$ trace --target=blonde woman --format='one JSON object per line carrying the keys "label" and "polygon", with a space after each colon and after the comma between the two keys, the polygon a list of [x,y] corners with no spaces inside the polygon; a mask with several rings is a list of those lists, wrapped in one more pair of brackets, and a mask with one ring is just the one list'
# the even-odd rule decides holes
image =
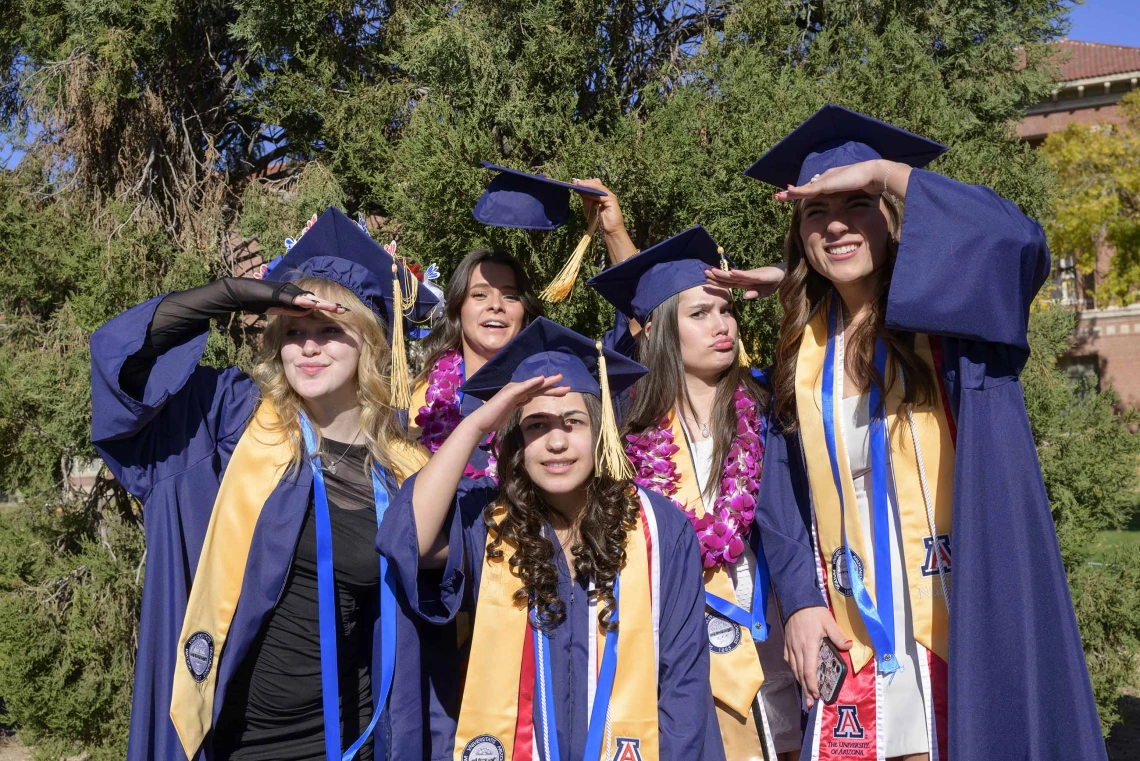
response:
{"label": "blonde woman", "polygon": [[[128,759],[377,759],[426,756],[417,627],[404,613],[393,578],[373,548],[378,522],[398,484],[425,461],[422,451],[404,442],[402,423],[390,407],[388,334],[430,307],[435,298],[424,292],[407,311],[401,295],[405,273],[365,232],[336,209],[329,209],[262,281],[230,278],[142,303],[105,325],[93,337],[92,439],[121,484],[144,503],[148,555],[128,752]],[[211,318],[234,312],[270,313],[253,378],[235,367],[220,370],[200,365]]]}

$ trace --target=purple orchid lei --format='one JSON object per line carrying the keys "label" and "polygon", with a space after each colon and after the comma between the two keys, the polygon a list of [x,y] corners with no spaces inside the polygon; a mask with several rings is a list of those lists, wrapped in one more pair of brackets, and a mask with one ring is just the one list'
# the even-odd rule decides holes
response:
{"label": "purple orchid lei", "polygon": [[[703,565],[706,569],[735,563],[743,552],[754,516],[764,451],[763,422],[758,406],[741,385],[734,393],[734,408],[738,422],[736,434],[724,463],[718,495],[711,510],[698,519],[695,509],[685,511],[699,538]],[[682,509],[674,497],[678,489],[678,470],[672,458],[678,451],[668,418],[663,418],[656,427],[627,437],[626,450],[636,470],[635,483],[669,498]]]}
{"label": "purple orchid lei", "polygon": [[[420,408],[414,422],[421,428],[421,442],[431,455],[435,453],[461,421],[459,389],[462,384],[462,373],[463,361],[461,351],[452,348],[443,354],[428,373],[425,397],[426,405]],[[497,482],[496,457],[491,449],[487,468],[477,468],[468,462],[464,472],[465,476],[474,479],[490,476]],[[481,446],[487,446],[492,443],[495,434],[490,434]]]}

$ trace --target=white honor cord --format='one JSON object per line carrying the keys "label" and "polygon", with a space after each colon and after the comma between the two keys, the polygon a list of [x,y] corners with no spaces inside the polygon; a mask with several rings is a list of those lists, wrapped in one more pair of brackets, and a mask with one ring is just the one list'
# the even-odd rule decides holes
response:
{"label": "white honor cord", "polygon": [[931,534],[932,548],[947,611],[949,613],[950,605],[946,580],[945,576],[944,551],[938,540],[938,534],[934,517],[933,504],[930,498],[923,460],[912,411],[907,409],[908,422],[910,426],[919,472],[920,482]]}
{"label": "white honor cord", "polygon": [[538,662],[537,669],[539,677],[544,757],[547,761],[551,761],[549,742],[549,727],[547,711],[545,672],[545,654],[544,645],[545,637],[539,632],[535,638],[537,642]]}

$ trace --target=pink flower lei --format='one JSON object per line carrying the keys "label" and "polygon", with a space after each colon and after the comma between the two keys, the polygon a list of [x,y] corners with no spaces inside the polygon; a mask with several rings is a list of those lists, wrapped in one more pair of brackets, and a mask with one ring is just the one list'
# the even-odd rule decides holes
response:
{"label": "pink flower lei", "polygon": [[[462,384],[462,354],[457,348],[445,352],[436,362],[428,374],[425,397],[426,405],[420,408],[414,422],[421,428],[421,442],[431,454],[435,453],[461,421],[459,397],[459,388]],[[487,468],[477,468],[468,462],[463,475],[475,479],[490,475],[497,483],[496,459],[494,453],[490,450]],[[490,434],[481,446],[488,446],[493,440],[494,434]]]}
{"label": "pink flower lei", "polygon": [[[742,553],[754,518],[764,450],[762,417],[757,404],[740,385],[734,393],[734,407],[737,419],[736,435],[724,462],[718,495],[711,510],[698,519],[695,510],[685,510],[698,535],[704,568],[736,563]],[[656,427],[634,435],[628,435],[626,450],[636,470],[635,483],[669,498],[680,507],[684,509],[673,497],[678,489],[678,470],[671,457],[680,450],[675,442],[668,418],[663,418]]]}

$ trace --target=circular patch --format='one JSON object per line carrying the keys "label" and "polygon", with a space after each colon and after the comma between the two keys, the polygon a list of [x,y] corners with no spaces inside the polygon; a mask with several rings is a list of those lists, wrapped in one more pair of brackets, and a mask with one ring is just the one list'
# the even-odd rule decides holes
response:
{"label": "circular patch", "polygon": [[706,613],[705,617],[710,651],[721,654],[733,651],[740,643],[742,638],[741,627],[733,622],[711,613]]}
{"label": "circular patch", "polygon": [[505,749],[501,742],[494,736],[485,734],[475,737],[465,747],[461,757],[463,761],[505,761]]}
{"label": "circular patch", "polygon": [[[847,566],[845,548],[841,546],[832,554],[832,578],[833,586],[838,593],[847,597],[853,597],[853,591],[850,581],[849,570]],[[864,579],[864,563],[856,553],[851,552],[851,557],[860,580]]]}
{"label": "circular patch", "polygon": [[191,635],[185,644],[184,651],[186,665],[195,681],[200,683],[206,680],[212,666],[214,651],[214,643],[212,638],[206,631],[200,631]]}

